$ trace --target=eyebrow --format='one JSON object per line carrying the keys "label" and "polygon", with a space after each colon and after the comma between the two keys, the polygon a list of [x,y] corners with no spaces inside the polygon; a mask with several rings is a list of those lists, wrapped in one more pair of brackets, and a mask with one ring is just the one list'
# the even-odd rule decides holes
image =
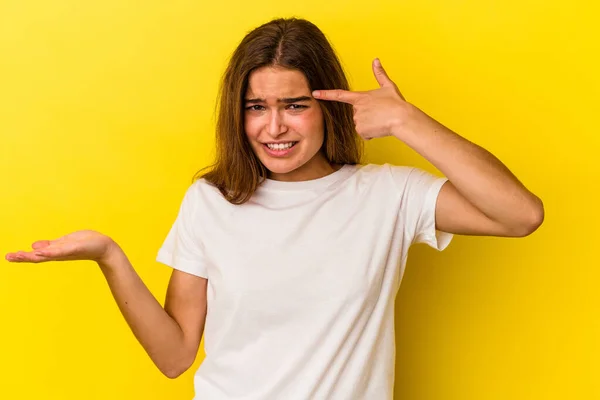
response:
{"label": "eyebrow", "polygon": [[[309,101],[313,98],[309,96],[298,96],[300,97],[287,98],[283,98],[277,99],[277,102],[289,104],[294,103],[306,101]],[[246,99],[245,102],[250,104],[263,103],[267,101],[264,99],[257,98],[253,98],[251,99]]]}

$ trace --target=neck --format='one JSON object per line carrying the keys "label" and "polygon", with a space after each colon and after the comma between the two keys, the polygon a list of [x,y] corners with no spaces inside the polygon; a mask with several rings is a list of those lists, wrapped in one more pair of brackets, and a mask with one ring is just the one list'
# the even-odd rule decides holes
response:
{"label": "neck", "polygon": [[334,164],[330,163],[324,156],[316,156],[305,164],[298,168],[290,172],[281,174],[269,172],[269,179],[280,181],[286,181],[290,182],[299,181],[307,181],[321,178],[330,174],[340,169],[343,165]]}

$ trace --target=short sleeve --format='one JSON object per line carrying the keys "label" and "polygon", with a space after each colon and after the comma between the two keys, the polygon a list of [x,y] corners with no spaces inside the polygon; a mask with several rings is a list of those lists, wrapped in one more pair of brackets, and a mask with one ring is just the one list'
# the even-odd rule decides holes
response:
{"label": "short sleeve", "polygon": [[424,243],[437,250],[442,251],[449,245],[453,237],[451,233],[443,232],[436,229],[436,204],[441,189],[448,179],[444,177],[439,177],[421,169],[412,167],[399,167],[391,166],[393,176],[401,193],[401,200],[400,211],[404,232],[410,239],[411,244]]}
{"label": "short sleeve", "polygon": [[157,254],[156,261],[181,271],[204,278],[208,278],[207,263],[203,246],[201,242],[196,235],[194,227],[198,220],[197,210],[198,206],[198,197],[196,192],[198,188],[192,185],[187,190],[180,205],[178,214]]}

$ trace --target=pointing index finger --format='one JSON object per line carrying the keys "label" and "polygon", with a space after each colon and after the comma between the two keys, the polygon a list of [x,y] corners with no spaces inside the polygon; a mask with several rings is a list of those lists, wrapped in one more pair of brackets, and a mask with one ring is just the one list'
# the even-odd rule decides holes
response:
{"label": "pointing index finger", "polygon": [[338,89],[332,90],[315,90],[312,94],[314,98],[322,100],[335,101],[353,104],[357,101],[359,97],[359,93]]}

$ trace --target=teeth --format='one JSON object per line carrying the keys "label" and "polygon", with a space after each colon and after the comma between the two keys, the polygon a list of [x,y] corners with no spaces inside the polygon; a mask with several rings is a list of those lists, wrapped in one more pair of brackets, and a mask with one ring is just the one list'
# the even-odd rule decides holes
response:
{"label": "teeth", "polygon": [[290,143],[274,144],[267,144],[268,147],[272,150],[283,150],[291,148],[293,146],[294,142],[288,142]]}

